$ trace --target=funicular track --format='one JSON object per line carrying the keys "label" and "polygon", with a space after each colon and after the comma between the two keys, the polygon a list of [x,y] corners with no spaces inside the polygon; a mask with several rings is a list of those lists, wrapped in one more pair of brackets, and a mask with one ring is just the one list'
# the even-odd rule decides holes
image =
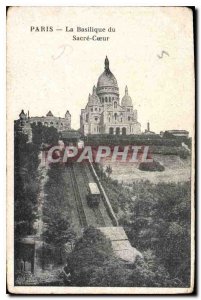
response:
{"label": "funicular track", "polygon": [[69,170],[70,168],[71,177],[70,175],[73,190],[75,198],[77,210],[80,223],[81,227],[87,227],[87,221],[83,206],[81,197],[82,197],[80,192],[76,177],[74,169],[74,164],[71,164]]}
{"label": "funicular track", "polygon": [[[80,165],[80,171],[84,180],[86,187],[89,192],[88,183],[93,181],[94,183],[94,180],[91,174],[89,167],[87,163],[84,163]],[[96,218],[97,222],[99,226],[105,226],[105,222],[99,207],[93,207],[92,209]]]}

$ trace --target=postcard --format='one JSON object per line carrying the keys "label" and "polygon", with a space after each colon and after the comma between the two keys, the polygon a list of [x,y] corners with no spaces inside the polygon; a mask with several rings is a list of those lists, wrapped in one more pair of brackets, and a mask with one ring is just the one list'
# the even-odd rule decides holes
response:
{"label": "postcard", "polygon": [[183,7],[86,7],[12,6],[7,9],[7,286],[10,294],[188,294],[194,292],[195,248],[195,198],[194,194],[195,170],[195,93],[193,8]]}

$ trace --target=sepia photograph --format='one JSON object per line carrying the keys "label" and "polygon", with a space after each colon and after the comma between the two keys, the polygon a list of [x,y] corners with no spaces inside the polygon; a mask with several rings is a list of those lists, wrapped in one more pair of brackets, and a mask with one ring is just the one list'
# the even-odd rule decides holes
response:
{"label": "sepia photograph", "polygon": [[7,11],[7,151],[7,290],[12,294],[165,294],[189,294],[194,292],[195,256],[195,80],[194,35],[195,13],[193,7],[77,6],[8,6]]}

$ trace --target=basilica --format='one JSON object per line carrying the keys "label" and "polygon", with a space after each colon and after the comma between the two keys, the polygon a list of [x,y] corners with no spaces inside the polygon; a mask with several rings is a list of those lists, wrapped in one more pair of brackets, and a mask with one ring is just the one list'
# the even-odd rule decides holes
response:
{"label": "basilica", "polygon": [[127,85],[125,88],[125,94],[120,102],[119,90],[117,81],[115,77],[112,73],[109,66],[109,61],[106,55],[105,62],[105,69],[98,79],[97,86],[94,86],[93,89],[92,94],[89,94],[88,100],[87,104],[85,108],[81,110],[80,122],[80,130],[83,135],[96,134],[114,134],[118,135],[141,134],[141,124],[137,120],[137,110],[133,108],[133,103],[131,98],[129,95]]}

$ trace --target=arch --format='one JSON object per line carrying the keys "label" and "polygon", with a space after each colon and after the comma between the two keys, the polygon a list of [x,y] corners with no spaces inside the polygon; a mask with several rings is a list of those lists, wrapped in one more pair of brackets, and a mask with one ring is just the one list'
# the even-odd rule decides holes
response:
{"label": "arch", "polygon": [[114,108],[117,108],[117,102],[115,100],[114,104]]}
{"label": "arch", "polygon": [[118,126],[116,129],[116,135],[119,135],[120,133],[120,128]]}
{"label": "arch", "polygon": [[109,129],[109,134],[113,134],[114,133],[114,129],[115,128],[111,127]]}
{"label": "arch", "polygon": [[126,135],[126,128],[124,126],[122,129],[122,135]]}

